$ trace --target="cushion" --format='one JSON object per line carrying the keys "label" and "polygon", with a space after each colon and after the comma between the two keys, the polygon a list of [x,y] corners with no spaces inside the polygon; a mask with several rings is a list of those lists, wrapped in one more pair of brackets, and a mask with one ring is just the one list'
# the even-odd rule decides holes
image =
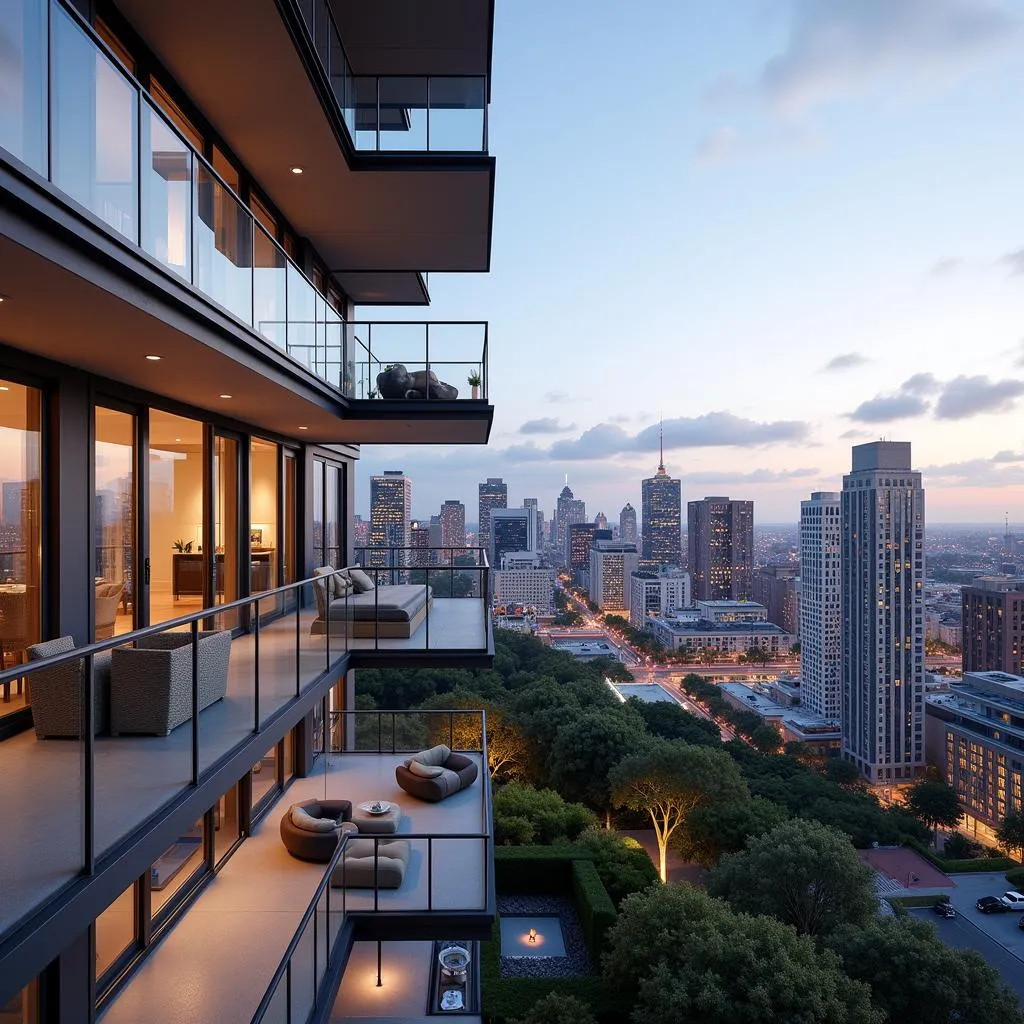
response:
{"label": "cushion", "polygon": [[321,833],[331,832],[338,828],[338,823],[335,819],[325,818],[314,818],[302,807],[296,806],[291,809],[291,821],[297,828],[307,831]]}
{"label": "cushion", "polygon": [[349,570],[349,576],[354,586],[356,593],[363,593],[372,591],[376,588],[374,582],[366,573],[359,569],[354,568]]}
{"label": "cushion", "polygon": [[427,765],[415,760],[411,760],[408,765],[410,772],[415,775],[425,778],[435,778],[441,775],[445,769],[440,766]]}
{"label": "cushion", "polygon": [[411,770],[411,762],[416,761],[422,765],[433,766],[443,766],[451,755],[451,749],[443,744],[439,744],[429,749],[420,752],[412,756],[405,764]]}
{"label": "cushion", "polygon": [[322,566],[313,569],[313,589],[318,611],[318,617],[322,619],[326,618],[326,610],[331,598],[332,586],[330,576],[335,570],[330,566]]}
{"label": "cushion", "polygon": [[332,578],[332,596],[336,599],[345,597],[354,590],[353,582],[348,575],[343,575],[339,574]]}

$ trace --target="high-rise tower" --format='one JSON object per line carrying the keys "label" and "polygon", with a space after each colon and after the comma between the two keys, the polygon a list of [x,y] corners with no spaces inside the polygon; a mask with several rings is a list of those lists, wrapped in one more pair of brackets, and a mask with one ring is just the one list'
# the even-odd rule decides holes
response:
{"label": "high-rise tower", "polygon": [[[367,565],[381,567],[407,565],[411,540],[412,481],[401,471],[385,471],[382,476],[372,476],[370,480],[370,549]],[[398,582],[398,578],[386,580],[382,574],[379,582]]]}
{"label": "high-rise tower", "polygon": [[554,540],[554,545],[558,551],[564,555],[568,526],[573,523],[581,523],[586,521],[585,501],[575,498],[572,491],[566,483],[557,500],[555,521],[556,533]]}
{"label": "high-rise tower", "polygon": [[842,695],[840,609],[842,591],[840,566],[841,554],[841,495],[837,492],[813,492],[809,500],[801,501],[800,534],[800,628],[801,702],[816,713],[829,719],[840,720]]}
{"label": "high-rise tower", "polygon": [[879,441],[853,447],[851,473],[844,476],[842,496],[841,616],[843,705],[842,710],[843,756],[857,764],[867,779],[875,783],[890,783],[915,778],[924,767],[924,638],[923,611],[925,498],[920,473],[911,470],[911,443]]}
{"label": "high-rise tower", "polygon": [[619,539],[626,543],[636,543],[637,539],[637,518],[636,511],[630,503],[627,503],[620,512],[619,523]]}
{"label": "high-rise tower", "polygon": [[[455,499],[448,499],[443,504],[440,511],[441,531],[440,545],[445,548],[464,548],[466,541],[465,518],[465,506],[459,501]],[[443,556],[446,561],[450,560],[446,551]],[[456,552],[452,552],[453,557]]]}
{"label": "high-rise tower", "polygon": [[702,500],[688,502],[688,551],[693,600],[742,600],[750,598],[753,557],[752,525],[753,521],[753,502],[720,497],[706,497]]}
{"label": "high-rise tower", "polygon": [[681,481],[668,476],[664,465],[662,429],[660,437],[658,470],[655,475],[642,481],[642,549],[640,563],[642,569],[652,570],[662,565],[679,567],[682,563],[681,536]]}
{"label": "high-rise tower", "polygon": [[507,507],[508,489],[502,478],[488,478],[485,483],[480,483],[478,489],[478,527],[477,546],[485,551],[489,550],[491,541],[490,522],[490,513],[492,509],[499,508],[503,509]]}

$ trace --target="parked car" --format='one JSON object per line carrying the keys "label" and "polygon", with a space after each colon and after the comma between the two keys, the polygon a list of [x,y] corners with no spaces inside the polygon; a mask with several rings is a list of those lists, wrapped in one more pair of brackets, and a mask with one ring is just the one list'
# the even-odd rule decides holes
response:
{"label": "parked car", "polygon": [[1019,892],[1010,890],[1006,892],[1000,897],[1000,901],[1007,911],[1024,911],[1024,895]]}
{"label": "parked car", "polygon": [[981,913],[1001,913],[1007,910],[1001,901],[999,897],[991,896],[985,896],[977,900],[976,907]]}
{"label": "parked car", "polygon": [[947,918],[956,918],[956,913],[955,908],[947,901],[941,901],[935,903],[933,907],[934,912],[940,916]]}

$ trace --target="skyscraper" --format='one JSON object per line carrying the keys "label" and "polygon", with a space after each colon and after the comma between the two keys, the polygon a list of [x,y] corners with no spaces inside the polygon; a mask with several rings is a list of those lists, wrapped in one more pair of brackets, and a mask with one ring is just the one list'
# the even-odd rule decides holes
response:
{"label": "skyscraper", "polygon": [[412,549],[406,563],[411,566],[424,567],[430,564],[430,529],[429,522],[417,521],[412,521],[410,525],[410,545]]}
{"label": "skyscraper", "polygon": [[627,543],[636,543],[637,539],[637,518],[636,511],[630,503],[627,503],[620,512],[619,523],[619,539]]}
{"label": "skyscraper", "polygon": [[489,564],[495,568],[500,567],[502,556],[507,553],[526,552],[535,553],[536,529],[536,510],[532,508],[504,509],[491,509],[491,539],[488,555]]}
{"label": "skyscraper", "polygon": [[841,616],[841,495],[837,492],[813,492],[809,500],[801,501],[800,534],[800,628],[801,702],[823,717],[840,720],[842,702]]}
{"label": "skyscraper", "polygon": [[553,539],[554,546],[560,553],[562,557],[567,559],[566,550],[566,542],[568,534],[568,526],[573,523],[581,523],[586,522],[585,501],[575,498],[567,483],[562,490],[557,501],[555,521],[556,535]]}
{"label": "skyscraper", "polygon": [[681,534],[681,482],[668,476],[664,465],[662,437],[658,469],[655,475],[642,481],[642,544],[641,567],[647,570],[655,570],[661,565],[679,567],[682,563]]}
{"label": "skyscraper", "polygon": [[688,502],[688,552],[693,600],[742,600],[750,598],[753,557],[753,502],[720,497],[706,497],[702,500]]}
{"label": "skyscraper", "polygon": [[612,540],[595,538],[589,553],[589,592],[591,600],[603,611],[629,611],[631,596],[631,576],[638,568],[638,556],[635,544]]}
{"label": "skyscraper", "polygon": [[842,496],[841,614],[843,703],[842,712],[843,753],[874,784],[913,779],[924,768],[924,641],[923,610],[925,497],[920,474],[911,469],[911,443],[878,441],[852,447],[852,472],[844,476]]}
{"label": "skyscraper", "polygon": [[490,511],[496,508],[505,509],[507,505],[508,489],[502,478],[488,478],[485,483],[480,483],[478,487],[478,527],[477,546],[487,552],[490,548]]}
{"label": "skyscraper", "polygon": [[578,585],[582,585],[583,579],[579,574],[589,571],[590,561],[590,549],[596,536],[600,536],[604,539],[611,539],[611,531],[598,531],[595,523],[581,523],[569,523],[566,528],[566,538],[564,556],[564,562]]}
{"label": "skyscraper", "polygon": [[962,643],[964,672],[1000,671],[1020,676],[1024,667],[1024,584],[1012,577],[981,577],[962,589]]}
{"label": "skyscraper", "polygon": [[594,522],[596,527],[601,530],[604,530],[608,528],[608,521],[603,512],[599,512],[595,517]]}
{"label": "skyscraper", "polygon": [[[382,476],[372,476],[370,480],[370,548],[367,565],[379,567],[398,566],[407,564],[411,538],[412,481],[401,471],[385,471]],[[398,582],[398,578],[386,579],[381,575],[381,582]]]}
{"label": "skyscraper", "polygon": [[781,626],[786,633],[799,635],[799,610],[798,579],[800,568],[795,562],[785,564],[764,566],[754,571],[752,576],[751,593],[753,600],[764,605],[768,612],[768,620]]}
{"label": "skyscraper", "polygon": [[[443,504],[440,511],[441,529],[441,546],[447,548],[464,548],[466,543],[465,514],[465,507],[460,501],[453,499],[448,499]],[[444,560],[450,560],[446,552]]]}

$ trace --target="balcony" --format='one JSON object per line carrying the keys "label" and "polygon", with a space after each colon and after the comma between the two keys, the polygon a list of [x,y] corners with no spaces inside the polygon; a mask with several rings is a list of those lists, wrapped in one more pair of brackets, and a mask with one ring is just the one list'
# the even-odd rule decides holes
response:
{"label": "balcony", "polygon": [[[314,1007],[324,1009],[334,999],[329,971],[344,962],[361,927],[368,924],[383,934],[396,936],[453,926],[471,936],[488,937],[494,911],[490,793],[482,711],[394,712],[344,712],[332,715],[328,754],[319,756],[314,775],[296,780],[122,991],[103,1016],[106,1024],[144,1020],[151,1024],[198,1019],[237,1024],[307,1020]],[[398,832],[413,848],[404,881],[398,890],[340,888],[329,885],[331,872],[345,861],[345,842],[327,866],[298,861],[286,854],[279,836],[279,821],[291,804],[308,798],[394,801],[404,809]],[[402,732],[421,730],[425,739],[455,736],[465,741],[463,752],[476,759],[481,771],[475,784],[437,805],[414,800],[396,786],[394,768],[406,754],[392,744],[396,719]],[[225,969],[224,950],[233,964],[245,964],[245,970]]]}

